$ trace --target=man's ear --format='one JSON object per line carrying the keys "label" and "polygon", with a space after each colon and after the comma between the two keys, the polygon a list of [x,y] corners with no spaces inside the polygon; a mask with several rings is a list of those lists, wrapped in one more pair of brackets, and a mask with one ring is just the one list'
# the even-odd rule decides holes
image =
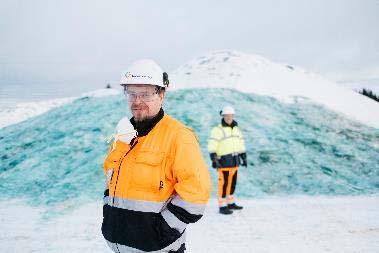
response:
{"label": "man's ear", "polygon": [[159,92],[158,94],[162,101],[163,101],[163,100],[165,97],[165,92],[163,91]]}

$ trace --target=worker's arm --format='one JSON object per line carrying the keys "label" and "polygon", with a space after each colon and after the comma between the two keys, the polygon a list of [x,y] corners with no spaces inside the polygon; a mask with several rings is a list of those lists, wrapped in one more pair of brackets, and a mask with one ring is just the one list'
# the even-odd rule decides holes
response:
{"label": "worker's arm", "polygon": [[180,232],[183,231],[188,223],[193,223],[199,220],[202,216],[210,196],[211,186],[209,173],[205,162],[201,152],[200,147],[194,134],[190,129],[183,129],[178,132],[173,155],[174,159],[172,169],[173,175],[177,182],[175,185],[176,194],[161,214],[166,221],[171,227],[176,229]]}

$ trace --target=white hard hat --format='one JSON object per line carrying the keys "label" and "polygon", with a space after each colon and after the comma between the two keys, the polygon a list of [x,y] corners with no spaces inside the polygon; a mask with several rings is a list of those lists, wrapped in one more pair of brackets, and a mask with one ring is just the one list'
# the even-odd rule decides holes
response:
{"label": "white hard hat", "polygon": [[149,59],[143,59],[135,62],[128,68],[126,72],[124,72],[122,76],[120,81],[120,85],[137,84],[145,84],[156,85],[162,87],[168,87],[169,82],[167,73],[162,71],[161,67],[154,61]]}
{"label": "white hard hat", "polygon": [[235,112],[235,111],[233,107],[228,105],[226,107],[225,105],[220,113],[222,115],[229,114],[233,114],[234,116]]}

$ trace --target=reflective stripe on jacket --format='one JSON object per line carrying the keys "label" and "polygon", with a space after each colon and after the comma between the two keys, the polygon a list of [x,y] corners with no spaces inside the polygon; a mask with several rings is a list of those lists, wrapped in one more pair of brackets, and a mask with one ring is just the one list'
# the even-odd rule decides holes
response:
{"label": "reflective stripe on jacket", "polygon": [[105,160],[104,167],[107,180],[107,188],[104,195],[104,203],[102,232],[109,246],[116,252],[159,252],[173,250],[177,250],[185,240],[185,231],[187,224],[195,222],[201,218],[210,195],[210,177],[198,143],[193,132],[182,124],[166,114],[146,136],[138,137],[137,143],[133,146],[117,141],[114,149],[110,151]]}
{"label": "reflective stripe on jacket", "polygon": [[224,126],[220,124],[211,130],[210,138],[208,140],[208,149],[209,153],[216,153],[219,158],[220,163],[222,167],[231,167],[238,166],[239,162],[238,158],[238,154],[246,152],[244,140],[241,132],[238,126],[231,127],[229,126]]}

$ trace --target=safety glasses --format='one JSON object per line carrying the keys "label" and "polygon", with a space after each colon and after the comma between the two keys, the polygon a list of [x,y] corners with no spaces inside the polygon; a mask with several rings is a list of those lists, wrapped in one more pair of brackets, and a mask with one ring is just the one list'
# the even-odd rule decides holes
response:
{"label": "safety glasses", "polygon": [[144,102],[149,102],[153,101],[155,96],[158,92],[156,91],[150,93],[148,92],[140,92],[140,93],[129,91],[126,89],[125,88],[124,93],[128,101],[133,102],[135,102],[136,101],[138,97]]}

